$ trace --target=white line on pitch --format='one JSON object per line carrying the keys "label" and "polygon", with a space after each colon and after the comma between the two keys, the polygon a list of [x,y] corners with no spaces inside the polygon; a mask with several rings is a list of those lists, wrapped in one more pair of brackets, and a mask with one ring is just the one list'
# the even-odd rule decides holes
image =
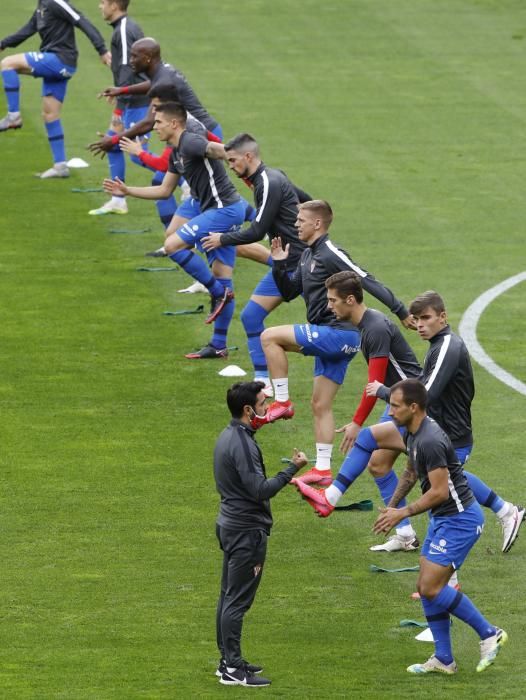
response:
{"label": "white line on pitch", "polygon": [[465,312],[459,324],[459,333],[465,342],[472,357],[487,371],[505,384],[526,396],[526,384],[516,378],[497,364],[492,359],[484,350],[478,341],[476,331],[479,320],[486,307],[499,296],[512,287],[526,280],[526,271],[507,279],[485,292],[474,301]]}

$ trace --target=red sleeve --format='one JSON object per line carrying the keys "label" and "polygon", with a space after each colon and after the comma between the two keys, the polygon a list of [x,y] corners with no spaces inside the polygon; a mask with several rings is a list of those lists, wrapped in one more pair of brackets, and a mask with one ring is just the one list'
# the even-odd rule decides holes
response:
{"label": "red sleeve", "polygon": [[[379,381],[383,384],[385,379],[389,358],[387,357],[377,357],[369,360],[368,367],[368,383],[375,381]],[[361,401],[352,420],[357,424],[361,426],[366,420],[373,408],[377,400],[376,396],[367,396],[364,390]]]}
{"label": "red sleeve", "polygon": [[207,131],[207,140],[212,142],[221,143],[223,143],[222,142],[221,138],[209,131]]}
{"label": "red sleeve", "polygon": [[147,151],[142,151],[139,158],[144,165],[148,167],[165,173],[168,169],[169,158],[172,150],[171,146],[164,149],[160,157]]}

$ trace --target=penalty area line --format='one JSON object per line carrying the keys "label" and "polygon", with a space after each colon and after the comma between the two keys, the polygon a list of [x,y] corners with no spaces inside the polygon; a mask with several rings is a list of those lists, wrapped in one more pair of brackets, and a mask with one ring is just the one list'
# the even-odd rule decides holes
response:
{"label": "penalty area line", "polygon": [[486,308],[499,296],[519,283],[526,281],[526,270],[503,281],[480,295],[468,308],[463,315],[459,325],[459,333],[465,342],[472,357],[487,371],[500,381],[521,394],[526,395],[526,384],[521,381],[499,366],[484,350],[478,341],[476,332],[479,319]]}

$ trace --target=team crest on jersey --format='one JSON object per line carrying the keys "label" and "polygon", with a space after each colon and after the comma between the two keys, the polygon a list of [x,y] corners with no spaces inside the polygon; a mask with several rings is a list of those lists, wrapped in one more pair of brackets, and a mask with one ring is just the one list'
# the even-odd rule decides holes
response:
{"label": "team crest on jersey", "polygon": [[256,577],[260,574],[262,567],[262,565],[260,564],[256,564],[258,565],[254,566],[254,577]]}

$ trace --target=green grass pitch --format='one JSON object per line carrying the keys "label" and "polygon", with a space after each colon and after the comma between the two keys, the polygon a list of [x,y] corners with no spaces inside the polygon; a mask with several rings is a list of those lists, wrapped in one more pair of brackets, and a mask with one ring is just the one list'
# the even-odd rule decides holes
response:
{"label": "green grass pitch", "polygon": [[[182,272],[152,275],[135,271],[162,238],[152,204],[131,200],[128,218],[88,218],[87,211],[105,201],[102,193],[73,194],[71,188],[98,187],[107,168],[84,149],[108,125],[110,108],[95,95],[112,80],[88,41],[80,34],[80,64],[63,111],[68,157],[83,156],[91,165],[63,181],[37,181],[31,175],[51,164],[40,116],[40,82],[22,77],[23,130],[1,135],[0,278],[1,329],[0,610],[0,699],[238,698],[246,691],[217,684],[214,616],[221,560],[214,533],[217,502],[210,459],[216,436],[229,419],[223,399],[230,380],[217,376],[222,363],[189,363],[182,355],[209,340],[202,316],[166,317],[161,312],[192,307],[203,299],[175,293],[189,282]],[[182,68],[229,138],[242,129],[256,134],[268,164],[284,168],[296,183],[334,205],[333,238],[405,300],[431,287],[444,294],[455,330],[464,310],[480,293],[525,269],[525,95],[526,9],[520,0],[314,0],[132,1],[129,13],[162,44],[164,58]],[[263,665],[274,684],[264,692],[271,698],[525,697],[525,533],[507,556],[500,554],[500,528],[488,513],[485,533],[460,573],[463,587],[491,620],[508,630],[510,641],[493,667],[477,675],[478,643],[473,630],[456,621],[452,632],[459,672],[455,677],[410,678],[405,666],[426,659],[433,647],[413,641],[417,630],[399,627],[402,618],[423,619],[419,604],[410,600],[415,574],[372,575],[369,564],[397,567],[417,564],[417,556],[371,554],[373,513],[341,513],[321,522],[290,487],[273,500],[275,522],[263,583],[244,627],[244,654]],[[477,367],[472,468],[505,497],[524,503],[524,398]],[[525,382],[525,283],[507,292],[486,310],[479,327],[479,341],[501,365]],[[291,391],[298,408],[295,420],[263,429],[258,436],[270,474],[296,446],[313,454],[310,360],[291,358]],[[263,268],[242,260],[235,277],[238,306],[228,343],[239,346],[230,361],[249,369],[239,312]],[[349,419],[366,377],[364,360],[356,358],[334,408],[340,425]],[[2,36],[24,24],[36,3],[3,0]],[[365,474],[348,493],[350,500],[379,499],[372,480]],[[299,322],[305,312],[299,300],[273,314],[273,324]],[[75,1],[109,38],[94,0]],[[134,235],[110,235],[108,228],[124,226],[152,231]],[[128,182],[148,183],[148,173],[130,165]],[[408,334],[420,358],[425,344]],[[30,39],[18,51],[39,48]],[[424,516],[415,525],[424,533]]]}

